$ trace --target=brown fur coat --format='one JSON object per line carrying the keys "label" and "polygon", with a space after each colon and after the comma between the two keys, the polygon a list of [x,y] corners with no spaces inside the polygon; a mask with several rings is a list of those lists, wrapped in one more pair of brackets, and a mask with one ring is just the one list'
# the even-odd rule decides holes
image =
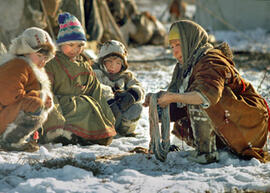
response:
{"label": "brown fur coat", "polygon": [[[53,98],[50,89],[50,83],[47,75],[44,69],[39,69],[32,63],[24,57],[16,57],[12,56],[7,61],[0,63],[0,87],[1,91],[0,100],[0,136],[4,133],[14,121],[18,115],[20,111],[30,112],[34,112],[44,104],[48,97]],[[46,109],[42,115],[44,120],[46,119],[48,114],[52,108],[52,106],[48,109]]]}
{"label": "brown fur coat", "polygon": [[264,99],[258,94],[250,83],[243,79],[235,68],[233,63],[230,59],[223,55],[221,51],[216,49],[213,49],[196,64],[190,77],[188,91],[197,91],[207,98],[210,105],[209,107],[205,109],[216,128],[216,134],[235,152],[244,156],[248,156],[254,153],[253,149],[260,149],[265,145],[268,133],[268,121],[269,117]]}

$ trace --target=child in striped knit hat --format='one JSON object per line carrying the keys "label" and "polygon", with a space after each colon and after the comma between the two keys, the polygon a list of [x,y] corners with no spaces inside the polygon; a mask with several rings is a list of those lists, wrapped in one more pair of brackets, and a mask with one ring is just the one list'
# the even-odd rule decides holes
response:
{"label": "child in striped knit hat", "polygon": [[66,13],[60,14],[58,18],[59,26],[60,29],[59,30],[57,38],[57,43],[58,45],[65,44],[69,42],[85,43],[87,41],[85,35],[84,29],[82,28],[81,24],[78,19],[74,16],[67,12]]}
{"label": "child in striped knit hat", "polygon": [[45,135],[44,138],[44,142],[49,142],[62,143],[63,145],[70,144],[90,145],[93,144],[109,145],[116,134],[114,127],[115,121],[114,116],[103,95],[99,82],[94,74],[91,66],[91,62],[83,53],[86,41],[85,32],[77,18],[69,13],[66,12],[59,15],[58,20],[60,29],[58,34],[57,41],[59,49],[54,59],[48,63],[46,69],[52,83],[52,88],[56,105],[44,126]]}

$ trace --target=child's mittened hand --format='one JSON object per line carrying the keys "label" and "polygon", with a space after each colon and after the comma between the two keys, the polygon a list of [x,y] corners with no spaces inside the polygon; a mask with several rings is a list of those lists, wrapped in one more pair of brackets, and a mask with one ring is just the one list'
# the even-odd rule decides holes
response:
{"label": "child's mittened hand", "polygon": [[116,100],[120,98],[122,98],[123,94],[127,91],[119,89],[114,91],[115,99]]}
{"label": "child's mittened hand", "polygon": [[120,97],[119,95],[120,100],[118,100],[118,103],[119,107],[122,111],[126,111],[129,107],[135,103],[136,101],[133,95],[129,92],[123,92],[125,93],[121,93]]}
{"label": "child's mittened hand", "polygon": [[115,102],[111,104],[110,107],[113,113],[116,120],[120,118],[121,114],[121,112],[117,104]]}
{"label": "child's mittened hand", "polygon": [[26,112],[30,112],[32,113],[36,111],[38,109],[42,107],[42,100],[38,97],[34,97],[30,96],[25,98],[24,99],[22,105],[22,109]]}
{"label": "child's mittened hand", "polygon": [[31,96],[40,97],[40,91],[36,90],[32,90],[25,95],[27,96]]}

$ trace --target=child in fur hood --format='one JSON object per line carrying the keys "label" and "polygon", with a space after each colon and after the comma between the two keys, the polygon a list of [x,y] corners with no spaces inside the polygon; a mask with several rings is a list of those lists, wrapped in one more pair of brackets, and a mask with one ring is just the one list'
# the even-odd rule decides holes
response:
{"label": "child in fur hood", "polygon": [[58,20],[60,29],[58,33],[57,42],[59,48],[54,59],[47,64],[46,69],[52,83],[52,90],[54,94],[55,107],[44,125],[44,134],[43,142],[63,143],[63,145],[72,144],[89,145],[93,144],[108,145],[112,142],[113,136],[117,134],[114,128],[115,120],[112,112],[104,97],[100,84],[93,72],[91,65],[91,61],[83,54],[86,40],[85,33],[78,19],[74,16],[67,12],[59,15]]}
{"label": "child in fur hood", "polygon": [[125,136],[135,136],[135,130],[142,111],[142,106],[140,103],[144,96],[144,90],[132,72],[127,70],[128,66],[127,59],[127,51],[125,47],[121,42],[115,40],[111,40],[106,42],[101,46],[98,58],[98,62],[93,66],[96,75],[101,83],[106,95],[107,101],[111,108],[113,112],[116,119],[116,123],[115,127],[118,134]]}
{"label": "child in fur hood", "polygon": [[52,94],[50,90],[50,82],[44,68],[45,64],[55,55],[55,47],[49,35],[46,31],[35,27],[32,27],[27,29],[20,35],[12,41],[11,45],[7,53],[2,55],[0,61],[0,88],[1,92],[0,99],[0,148],[9,151],[36,151],[40,147],[33,141],[29,141],[29,136],[30,136],[41,127],[53,107]]}

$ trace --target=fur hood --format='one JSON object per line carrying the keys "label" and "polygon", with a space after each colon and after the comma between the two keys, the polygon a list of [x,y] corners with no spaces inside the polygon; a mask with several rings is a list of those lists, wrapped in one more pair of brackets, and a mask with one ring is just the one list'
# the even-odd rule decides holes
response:
{"label": "fur hood", "polygon": [[55,52],[55,47],[53,42],[49,34],[45,31],[39,28],[35,27],[31,27],[31,28],[26,29],[22,34],[12,40],[8,52],[15,55],[20,55],[32,53],[39,51],[42,45],[47,44],[51,45],[53,50],[51,51],[54,52]]}

